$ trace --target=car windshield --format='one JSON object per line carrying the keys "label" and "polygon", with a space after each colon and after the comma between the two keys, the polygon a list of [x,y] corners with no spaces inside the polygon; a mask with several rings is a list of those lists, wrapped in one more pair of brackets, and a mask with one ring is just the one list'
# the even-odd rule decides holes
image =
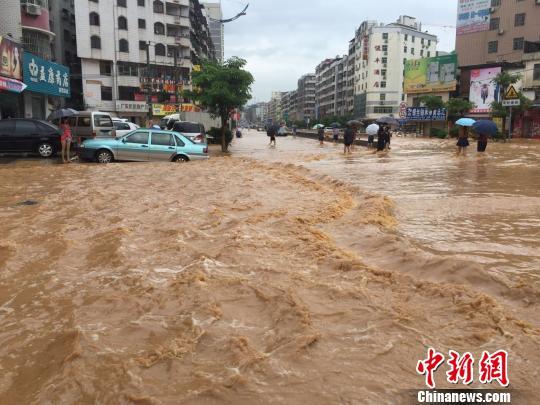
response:
{"label": "car windshield", "polygon": [[197,134],[202,132],[200,124],[196,123],[184,122],[177,122],[174,126],[174,130],[183,133],[197,133]]}

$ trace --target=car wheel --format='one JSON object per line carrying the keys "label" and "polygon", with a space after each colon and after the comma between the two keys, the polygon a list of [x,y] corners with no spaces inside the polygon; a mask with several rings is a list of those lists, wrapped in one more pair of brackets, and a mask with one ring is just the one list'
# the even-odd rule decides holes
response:
{"label": "car wheel", "polygon": [[113,162],[114,158],[112,153],[108,150],[102,149],[103,150],[99,150],[96,154],[96,162],[99,163],[105,164]]}
{"label": "car wheel", "polygon": [[52,156],[54,153],[54,149],[51,143],[45,142],[43,142],[38,145],[37,150],[39,155],[44,158],[48,158]]}
{"label": "car wheel", "polygon": [[177,155],[173,160],[173,162],[180,163],[188,162],[189,160],[186,156],[182,155]]}

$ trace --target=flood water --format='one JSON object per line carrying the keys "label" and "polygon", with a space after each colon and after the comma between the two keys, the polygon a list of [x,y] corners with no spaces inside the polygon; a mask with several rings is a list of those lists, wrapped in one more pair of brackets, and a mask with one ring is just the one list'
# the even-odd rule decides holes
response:
{"label": "flood water", "polygon": [[[470,352],[478,359],[484,351],[508,350],[510,384],[517,403],[536,404],[540,342],[538,301],[539,225],[539,144],[489,144],[487,157],[454,158],[451,143],[419,139],[394,139],[391,153],[379,157],[359,148],[347,158],[333,144],[321,148],[312,140],[278,138],[278,148],[268,148],[266,135],[252,131],[233,143],[230,156],[215,155],[209,161],[184,164],[158,163],[62,164],[34,159],[3,159],[0,169],[0,404],[219,404],[223,403],[330,404],[403,404],[410,389],[425,389],[424,378],[414,370],[428,350]],[[437,388],[457,388],[446,381],[444,366],[435,374]],[[486,388],[475,379],[472,388]]]}

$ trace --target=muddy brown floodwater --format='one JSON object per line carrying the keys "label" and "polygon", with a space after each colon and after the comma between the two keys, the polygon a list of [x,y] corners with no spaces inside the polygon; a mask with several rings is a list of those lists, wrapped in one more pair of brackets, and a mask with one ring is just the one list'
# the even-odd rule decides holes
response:
{"label": "muddy brown floodwater", "polygon": [[[0,404],[46,403],[249,404],[257,403],[386,404],[400,403],[406,390],[424,388],[424,379],[414,371],[418,360],[425,358],[427,347],[473,353],[478,359],[483,351],[508,350],[510,382],[524,403],[536,403],[539,365],[538,294],[538,187],[537,146],[518,146],[513,181],[494,189],[487,179],[498,175],[508,152],[498,145],[487,159],[485,176],[473,171],[478,162],[471,156],[463,161],[451,160],[450,147],[419,140],[396,141],[392,154],[381,158],[359,151],[347,159],[330,147],[318,149],[313,141],[279,138],[277,150],[268,150],[264,136],[252,132],[234,144],[232,156],[181,165],[165,164],[57,165],[23,161],[0,166]],[[449,387],[443,371],[436,374],[437,388]],[[493,218],[480,227],[482,214]],[[36,205],[18,204],[31,199]]]}

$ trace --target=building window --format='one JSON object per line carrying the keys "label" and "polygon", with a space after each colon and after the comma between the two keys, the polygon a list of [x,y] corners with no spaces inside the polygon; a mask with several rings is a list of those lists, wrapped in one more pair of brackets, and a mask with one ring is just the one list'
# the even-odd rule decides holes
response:
{"label": "building window", "polygon": [[488,53],[497,53],[498,51],[498,41],[489,41],[488,44]]}
{"label": "building window", "polygon": [[137,0],[137,2],[138,6],[145,7],[145,0]]}
{"label": "building window", "polygon": [[125,39],[120,39],[119,42],[119,52],[125,52],[125,53],[129,52],[129,42]]}
{"label": "building window", "polygon": [[134,63],[120,62],[118,62],[117,67],[119,76],[129,76],[138,77],[138,65]]}
{"label": "building window", "polygon": [[387,59],[388,58],[384,57],[381,59],[383,64],[387,64]]}
{"label": "building window", "polygon": [[520,37],[518,38],[514,38],[513,41],[513,50],[523,50],[524,46],[524,37]]}
{"label": "building window", "polygon": [[415,49],[413,48],[411,48],[411,55],[415,55]]}
{"label": "building window", "polygon": [[153,2],[153,9],[154,13],[164,13],[164,6],[163,2],[157,0]]}
{"label": "building window", "polygon": [[385,52],[389,51],[388,50],[388,46],[387,45],[383,45],[382,47],[382,51]]}
{"label": "building window", "polygon": [[412,36],[412,42],[415,43],[415,36]]}
{"label": "building window", "polygon": [[427,56],[428,58],[431,57],[431,52],[429,51],[427,51]]}
{"label": "building window", "polygon": [[497,7],[501,5],[501,0],[491,0],[491,7]]}
{"label": "building window", "polygon": [[165,56],[166,54],[166,49],[164,45],[159,43],[155,45],[155,55],[158,56]]}
{"label": "building window", "polygon": [[165,35],[165,28],[164,24],[160,23],[161,22],[156,22],[154,25],[154,33],[157,35]]}
{"label": "building window", "polygon": [[381,81],[380,86],[382,88],[386,88],[386,82],[385,81]]}
{"label": "building window", "polygon": [[112,87],[105,86],[101,86],[101,100],[108,101],[112,101]]}
{"label": "building window", "polygon": [[144,19],[138,19],[138,28],[141,29],[146,29],[146,20]]}
{"label": "building window", "polygon": [[139,50],[145,51],[147,48],[147,42],[145,41],[139,41]]}
{"label": "building window", "polygon": [[540,64],[536,64],[534,65],[533,74],[533,80],[538,81],[536,80],[540,80]]}
{"label": "building window", "polygon": [[420,50],[420,56],[423,57],[424,55],[424,50]]}
{"label": "building window", "polygon": [[107,76],[111,76],[112,72],[112,63],[108,61],[100,61],[100,75]]}
{"label": "building window", "polygon": [[498,30],[500,25],[500,18],[496,17],[490,19],[490,30]]}
{"label": "building window", "polygon": [[96,35],[90,37],[91,44],[91,48],[94,49],[101,49],[101,40],[99,36],[94,36]]}
{"label": "building window", "polygon": [[118,18],[118,29],[121,30],[126,30],[128,29],[128,25],[126,17],[122,16],[121,16],[119,17]]}
{"label": "building window", "polygon": [[380,95],[380,101],[385,101],[386,99],[386,94],[382,93]]}
{"label": "building window", "polygon": [[525,20],[526,14],[524,13],[520,13],[515,15],[515,26],[524,26],[525,24]]}
{"label": "building window", "polygon": [[119,100],[123,100],[134,101],[135,99],[135,94],[136,94],[140,93],[140,89],[139,87],[119,86],[118,87],[118,96]]}
{"label": "building window", "polygon": [[383,33],[382,36],[383,39],[386,40],[388,39],[388,33]]}
{"label": "building window", "polygon": [[431,46],[431,40],[428,40],[428,46]]}
{"label": "building window", "polygon": [[405,34],[404,39],[406,42],[408,39],[408,34]]}
{"label": "building window", "polygon": [[95,26],[100,26],[100,19],[99,14],[95,12],[91,12],[89,15],[89,24]]}
{"label": "building window", "polygon": [[404,46],[404,53],[407,53],[408,48],[406,47],[408,46]]}
{"label": "building window", "polygon": [[126,0],[117,0],[117,6],[120,7],[127,7]]}
{"label": "building window", "polygon": [[374,107],[374,113],[379,114],[390,114],[393,112],[393,108],[391,107]]}

